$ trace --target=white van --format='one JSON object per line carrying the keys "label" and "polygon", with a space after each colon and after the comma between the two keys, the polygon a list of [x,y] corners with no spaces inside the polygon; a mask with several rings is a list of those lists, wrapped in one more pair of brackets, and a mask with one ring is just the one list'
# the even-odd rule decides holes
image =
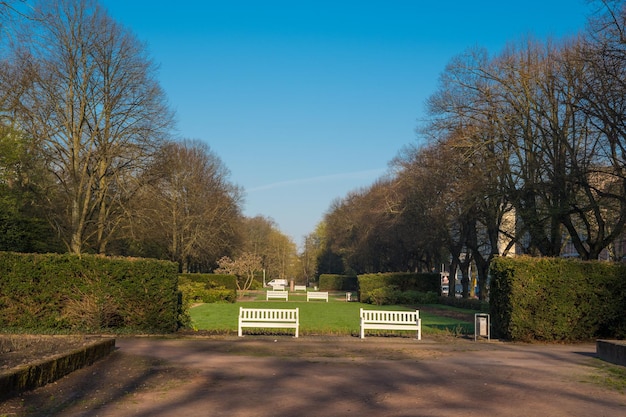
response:
{"label": "white van", "polygon": [[267,283],[266,286],[269,287],[280,286],[287,287],[289,284],[287,279],[273,279]]}

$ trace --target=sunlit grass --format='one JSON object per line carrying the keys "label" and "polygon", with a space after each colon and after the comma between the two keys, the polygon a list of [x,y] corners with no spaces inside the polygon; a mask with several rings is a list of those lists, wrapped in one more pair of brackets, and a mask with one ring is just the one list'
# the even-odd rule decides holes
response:
{"label": "sunlit grass", "polygon": [[[359,309],[410,310],[410,308],[399,306],[376,306],[355,302],[329,302],[317,301],[305,302],[305,296],[301,295],[303,301],[258,301],[240,302],[233,304],[203,304],[190,309],[190,313],[194,329],[218,333],[237,333],[239,307],[252,308],[299,308],[300,324],[300,333],[304,335],[355,335],[359,333]],[[422,320],[422,330],[423,334],[448,333],[457,333],[469,334],[474,332],[473,324],[456,319],[420,312],[420,316]],[[290,294],[290,299],[294,298]]]}

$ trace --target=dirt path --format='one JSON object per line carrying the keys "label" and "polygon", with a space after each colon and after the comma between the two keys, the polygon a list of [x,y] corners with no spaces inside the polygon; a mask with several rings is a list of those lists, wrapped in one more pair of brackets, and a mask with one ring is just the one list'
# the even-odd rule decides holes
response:
{"label": "dirt path", "polygon": [[308,337],[304,338],[249,336],[243,338],[223,337],[178,339],[122,338],[117,340],[118,350],[108,358],[50,385],[0,404],[0,415],[93,416],[227,416],[231,417],[308,416],[501,416],[614,416],[626,414],[626,394],[594,382],[602,373],[595,355],[595,345],[525,345],[496,342],[480,342],[451,338],[418,341],[407,338]]}

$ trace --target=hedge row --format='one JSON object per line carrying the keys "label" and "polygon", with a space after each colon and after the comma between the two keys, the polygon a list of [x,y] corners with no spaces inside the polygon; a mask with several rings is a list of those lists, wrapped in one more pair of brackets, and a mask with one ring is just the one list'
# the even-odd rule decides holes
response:
{"label": "hedge row", "polygon": [[221,302],[234,303],[237,298],[237,277],[233,275],[215,274],[181,274],[179,277],[179,289],[182,293],[183,297],[183,303],[186,310],[192,303],[216,303]]}
{"label": "hedge row", "polygon": [[88,255],[79,256],[66,254],[23,254],[8,252],[0,252],[0,329],[17,331],[76,331],[95,332],[118,331],[155,332],[159,333],[176,331],[183,315],[177,284],[178,276],[176,263],[155,260],[110,258]]}
{"label": "hedge row", "polygon": [[322,291],[357,291],[358,287],[358,282],[356,276],[349,275],[329,274],[321,274],[319,277],[319,289]]}
{"label": "hedge row", "polygon": [[[187,273],[185,274],[180,274],[179,278],[183,278],[183,282],[206,283],[209,288],[220,288],[235,291],[235,297],[238,290],[237,281],[237,275],[202,273]],[[249,289],[252,290],[263,289],[262,275],[254,277]]]}
{"label": "hedge row", "polygon": [[359,298],[360,302],[376,304],[389,304],[402,303],[403,294],[414,294],[414,298],[421,298],[416,295],[420,293],[431,294],[436,298],[439,293],[440,285],[440,275],[437,273],[380,273],[378,274],[367,274],[358,276]]}
{"label": "hedge row", "polygon": [[576,341],[607,337],[626,338],[626,316],[623,309],[626,304],[626,269],[625,265],[605,262],[570,260],[558,258],[498,258],[491,263],[490,310],[494,336],[509,340],[532,341]]}

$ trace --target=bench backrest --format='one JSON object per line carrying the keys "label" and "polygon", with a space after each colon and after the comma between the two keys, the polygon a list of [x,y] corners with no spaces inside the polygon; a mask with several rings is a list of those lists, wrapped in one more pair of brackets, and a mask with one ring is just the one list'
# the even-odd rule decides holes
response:
{"label": "bench backrest", "polygon": [[273,297],[286,298],[288,297],[288,292],[286,291],[278,290],[280,291],[269,290],[266,292],[266,296],[269,298]]}
{"label": "bench backrest", "polygon": [[276,285],[272,286],[272,288],[274,291],[283,291],[285,290],[285,286],[281,285]]}
{"label": "bench backrest", "polygon": [[361,321],[368,323],[417,323],[419,316],[419,310],[411,311],[396,311],[374,310],[365,310],[361,307],[360,312]]}
{"label": "bench backrest", "polygon": [[239,318],[240,321],[261,321],[284,322],[298,322],[299,310],[298,308],[294,309],[268,309],[246,308],[240,307]]}

